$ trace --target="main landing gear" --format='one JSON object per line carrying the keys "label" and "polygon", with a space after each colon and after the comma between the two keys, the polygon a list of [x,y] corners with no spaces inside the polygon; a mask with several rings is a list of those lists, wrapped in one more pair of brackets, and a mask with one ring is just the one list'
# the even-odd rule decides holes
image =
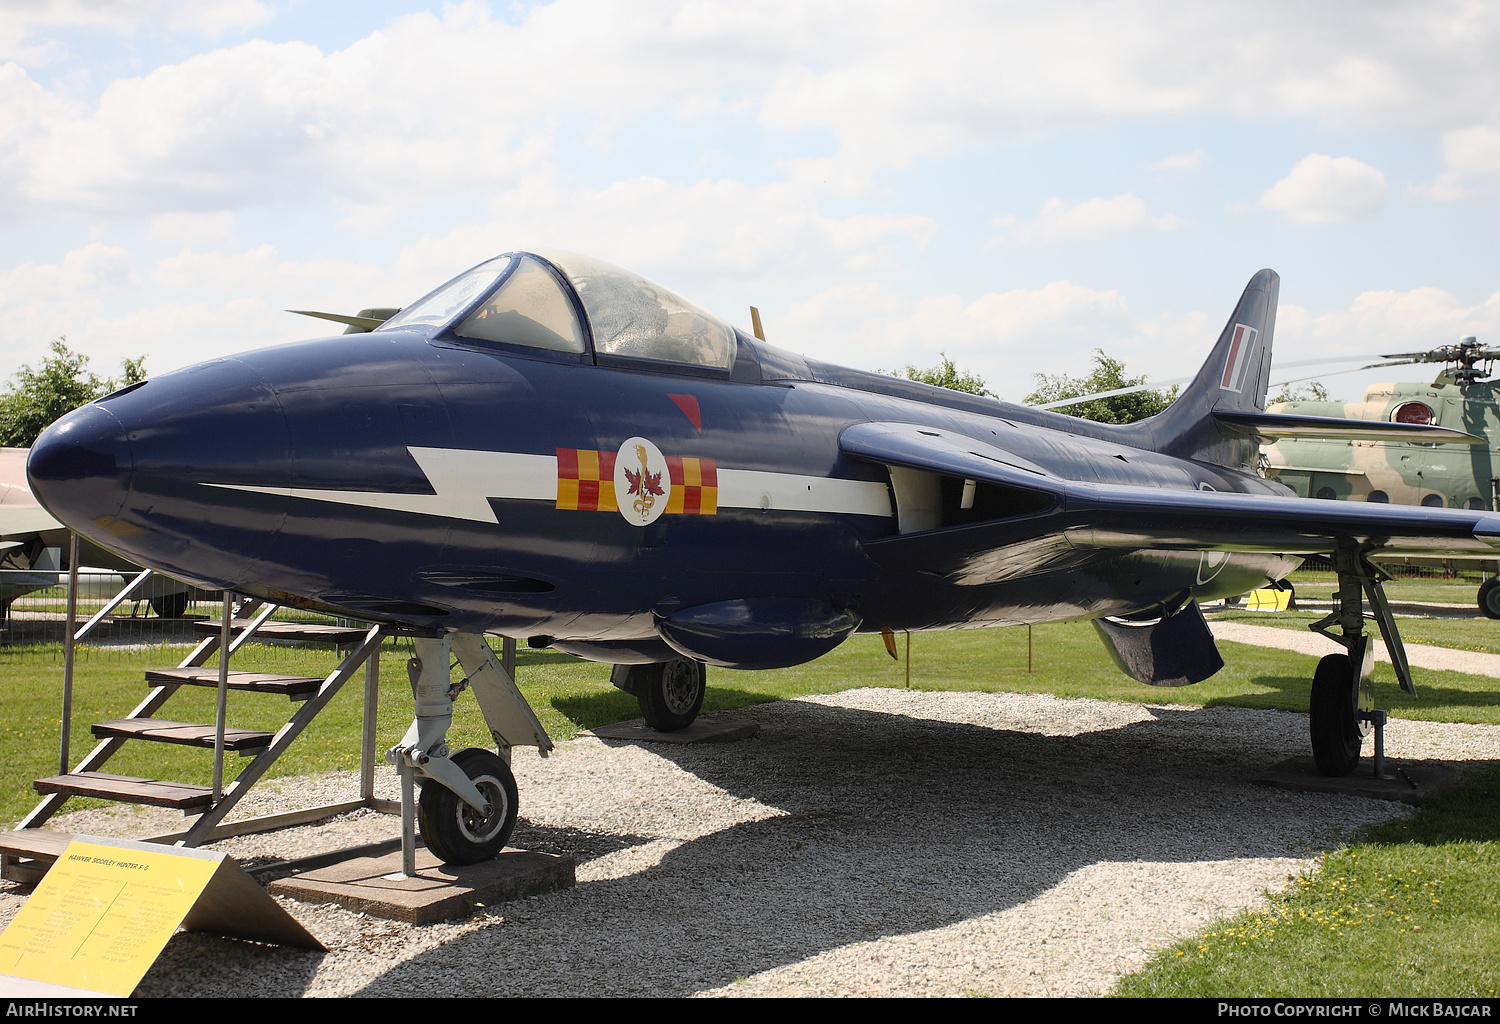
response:
{"label": "main landing gear", "polygon": [[640,665],[616,665],[611,672],[611,682],[618,688],[636,696],[645,722],[660,733],[686,729],[695,720],[701,709],[706,691],[706,665],[691,658],[681,657],[669,662]]}
{"label": "main landing gear", "polygon": [[[509,764],[513,746],[534,745],[544,757],[554,745],[516,686],[510,671],[496,658],[482,634],[454,633],[435,637],[416,637],[408,671],[416,706],[415,720],[401,741],[387,753],[387,760],[399,768],[402,784],[403,874],[415,875],[414,818],[419,819],[422,837],[430,851],[448,864],[470,864],[493,858],[502,850],[517,825],[518,792]],[[445,737],[452,720],[453,700],[466,688],[471,688],[498,749],[468,748],[450,756]],[[456,684],[451,679],[451,658],[454,654],[466,677]],[[413,799],[414,785],[421,785],[420,801]]]}
{"label": "main landing gear", "polygon": [[1482,583],[1477,592],[1477,603],[1481,612],[1491,619],[1500,619],[1500,576],[1489,578]]}
{"label": "main landing gear", "polygon": [[1384,777],[1383,729],[1387,713],[1374,708],[1374,692],[1370,677],[1373,664],[1373,640],[1364,633],[1364,598],[1368,598],[1370,610],[1388,650],[1401,688],[1414,696],[1416,692],[1404,650],[1383,587],[1383,580],[1391,578],[1374,564],[1353,540],[1341,540],[1333,555],[1340,586],[1331,613],[1308,627],[1344,646],[1348,653],[1327,655],[1319,663],[1314,676],[1309,709],[1309,719],[1313,756],[1320,773],[1328,777],[1352,774],[1360,760],[1364,738],[1375,731],[1375,776]]}

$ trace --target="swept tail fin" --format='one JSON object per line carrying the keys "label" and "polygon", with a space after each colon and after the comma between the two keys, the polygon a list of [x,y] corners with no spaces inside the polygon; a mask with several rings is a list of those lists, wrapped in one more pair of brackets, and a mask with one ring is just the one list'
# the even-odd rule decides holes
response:
{"label": "swept tail fin", "polygon": [[1269,379],[1280,276],[1266,268],[1252,277],[1217,341],[1195,378],[1166,410],[1146,420],[1121,428],[1124,432],[1137,435],[1130,442],[1136,446],[1237,469],[1254,470],[1259,454],[1259,443],[1252,430],[1215,419],[1214,413],[1257,413],[1264,410]]}

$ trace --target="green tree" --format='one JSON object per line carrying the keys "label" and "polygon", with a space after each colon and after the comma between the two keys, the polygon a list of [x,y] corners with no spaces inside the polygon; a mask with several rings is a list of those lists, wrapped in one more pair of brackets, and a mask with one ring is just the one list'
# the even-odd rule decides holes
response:
{"label": "green tree", "polygon": [[121,379],[101,378],[88,369],[89,356],[68,349],[65,336],[50,342],[50,352],[38,370],[24,364],[0,398],[0,446],[29,447],[46,427],[66,413],[112,391],[145,379],[145,357],[123,360]]}
{"label": "green tree", "polygon": [[1326,387],[1317,381],[1313,381],[1305,387],[1294,387],[1289,383],[1283,384],[1278,395],[1270,400],[1270,404],[1305,401],[1312,401],[1325,402],[1329,400],[1329,393]]}
{"label": "green tree", "polygon": [[929,368],[921,369],[909,364],[901,370],[888,371],[882,370],[877,372],[976,395],[993,397],[993,393],[987,389],[985,381],[976,374],[959,371],[952,360],[947,357],[945,353],[939,352],[941,362]]}
{"label": "green tree", "polygon": [[[1035,390],[1023,399],[1024,404],[1037,405],[1140,386],[1146,382],[1146,375],[1128,377],[1123,363],[1107,356],[1099,349],[1095,349],[1093,359],[1094,369],[1088,376],[1075,378],[1064,374],[1055,375],[1035,374]],[[1133,422],[1153,415],[1165,409],[1178,394],[1175,386],[1169,389],[1137,391],[1129,394],[1106,397],[1059,408],[1058,412],[1100,422],[1119,424]]]}

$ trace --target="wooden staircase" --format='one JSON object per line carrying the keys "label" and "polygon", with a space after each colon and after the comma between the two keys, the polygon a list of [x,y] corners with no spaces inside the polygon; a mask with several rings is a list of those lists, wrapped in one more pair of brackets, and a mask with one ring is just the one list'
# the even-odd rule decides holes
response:
{"label": "wooden staircase", "polygon": [[[191,848],[209,840],[311,821],[362,806],[393,812],[399,806],[373,797],[375,719],[378,683],[378,652],[384,633],[380,626],[364,628],[268,621],[278,606],[251,600],[229,624],[229,659],[245,642],[333,644],[344,657],[325,679],[231,670],[225,673],[224,691],[283,695],[299,706],[277,732],[180,722],[155,716],[182,686],[221,686],[220,669],[204,665],[220,651],[225,622],[199,622],[196,628],[207,635],[176,668],[147,671],[148,695],[126,717],[98,723],[91,728],[99,743],[71,771],[34,782],[43,799],[12,832],[0,832],[0,876],[19,881],[37,881],[65,847],[72,836],[40,828],[74,795],[178,809],[198,818],[185,832],[148,838]],[[221,825],[223,819],[362,665],[365,669],[364,720],[361,749],[361,794],[358,800]],[[129,741],[179,744],[215,750],[215,780],[222,778],[223,751],[252,758],[228,785],[208,786],[111,774],[101,769]]]}

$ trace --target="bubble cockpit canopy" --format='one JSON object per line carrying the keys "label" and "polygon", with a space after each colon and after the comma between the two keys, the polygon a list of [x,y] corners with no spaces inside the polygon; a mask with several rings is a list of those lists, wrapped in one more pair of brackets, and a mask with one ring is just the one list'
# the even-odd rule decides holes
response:
{"label": "bubble cockpit canopy", "polygon": [[[474,267],[407,307],[379,329],[420,326],[450,327],[457,338],[576,354],[586,353],[591,336],[595,355],[666,362],[729,371],[733,365],[737,345],[733,330],[721,320],[655,283],[603,261],[568,252],[526,253],[506,254]],[[580,307],[588,326],[580,320]]]}

